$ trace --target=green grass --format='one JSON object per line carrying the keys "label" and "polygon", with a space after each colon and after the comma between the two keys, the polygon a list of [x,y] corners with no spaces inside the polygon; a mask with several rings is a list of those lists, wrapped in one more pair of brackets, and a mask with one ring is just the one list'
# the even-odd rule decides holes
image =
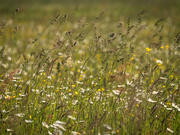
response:
{"label": "green grass", "polygon": [[[180,69],[179,62],[180,52],[179,48],[180,30],[180,21],[177,15],[179,2],[177,1],[145,1],[137,2],[136,0],[130,1],[94,1],[91,2],[91,8],[89,1],[64,1],[58,2],[54,0],[50,2],[46,1],[32,1],[31,3],[23,1],[17,2],[6,1],[0,8],[1,15],[0,22],[0,124],[0,134],[53,134],[57,135],[62,134],[85,134],[90,135],[103,134],[174,134],[178,134],[180,127],[179,75]],[[17,7],[21,10],[16,11]]]}

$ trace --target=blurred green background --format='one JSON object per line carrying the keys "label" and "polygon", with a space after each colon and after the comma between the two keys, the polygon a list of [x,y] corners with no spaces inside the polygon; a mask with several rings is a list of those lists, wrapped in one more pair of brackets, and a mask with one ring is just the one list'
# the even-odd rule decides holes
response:
{"label": "blurred green background", "polygon": [[117,20],[121,17],[131,16],[132,17],[136,17],[138,13],[144,10],[148,10],[148,15],[146,19],[163,18],[170,18],[172,22],[173,25],[180,26],[180,19],[179,15],[180,11],[180,0],[29,0],[31,1],[25,0],[0,0],[0,19],[5,18],[5,19],[13,16],[13,14],[16,8],[20,8],[20,13],[19,18],[18,16],[19,21],[27,22],[28,21],[33,21],[37,23],[45,23],[56,16],[58,13],[67,14],[69,15],[70,21],[73,21],[76,17],[80,16],[84,16],[90,21],[93,17],[97,15],[101,12],[103,11],[107,11],[107,15],[111,16],[113,19]]}

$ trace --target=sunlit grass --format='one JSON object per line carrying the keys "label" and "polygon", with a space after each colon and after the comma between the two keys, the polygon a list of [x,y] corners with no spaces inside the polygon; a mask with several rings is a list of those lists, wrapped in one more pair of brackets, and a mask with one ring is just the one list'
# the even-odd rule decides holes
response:
{"label": "sunlit grass", "polygon": [[7,19],[1,20],[0,61],[0,87],[1,91],[0,98],[0,107],[1,119],[0,134],[7,134],[73,134],[75,135],[82,134],[158,134],[179,133],[180,120],[179,81],[179,40],[180,36],[177,31],[178,26],[172,24],[168,21],[163,21],[160,19],[144,19],[148,15],[146,11],[138,12],[137,19],[125,16],[117,20],[111,12],[103,10],[97,9],[98,13],[92,11],[91,18],[87,17],[75,10],[67,15],[65,12],[56,15],[52,15],[50,20],[45,24],[29,22],[22,23],[19,19],[24,15],[19,14],[18,8],[15,15]]}

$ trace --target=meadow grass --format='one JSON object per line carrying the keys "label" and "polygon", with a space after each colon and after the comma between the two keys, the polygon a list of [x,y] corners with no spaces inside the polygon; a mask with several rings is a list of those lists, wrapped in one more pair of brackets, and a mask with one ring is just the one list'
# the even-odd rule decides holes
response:
{"label": "meadow grass", "polygon": [[[62,7],[63,11],[59,13],[56,3],[49,6],[45,3],[40,12],[36,9],[36,15],[29,11],[25,11],[26,7],[28,10],[28,4],[21,9],[12,7],[8,9],[1,7],[2,15],[0,22],[0,93],[0,134],[52,134],[56,135],[69,134],[105,135],[112,134],[178,134],[180,127],[180,103],[179,96],[180,62],[179,41],[180,37],[179,28],[179,20],[170,16],[162,18],[154,16],[146,10],[141,11],[136,13],[132,10],[128,11],[129,15],[122,13],[119,17],[119,12],[116,0],[109,8],[99,3],[100,7],[96,6],[92,9],[88,9],[88,2],[83,5],[75,7],[64,2],[69,8],[66,9]],[[170,10],[174,13],[178,10],[175,8]],[[50,11],[44,13],[43,9]],[[36,21],[30,21],[32,17]],[[92,4],[96,5],[96,1]]]}

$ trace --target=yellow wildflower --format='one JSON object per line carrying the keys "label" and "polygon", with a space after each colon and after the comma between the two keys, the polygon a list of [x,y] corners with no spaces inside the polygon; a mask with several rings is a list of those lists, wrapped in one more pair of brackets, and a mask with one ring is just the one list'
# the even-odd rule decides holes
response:
{"label": "yellow wildflower", "polygon": [[146,51],[149,52],[153,49],[147,48],[146,47]]}
{"label": "yellow wildflower", "polygon": [[133,60],[135,58],[133,57],[132,56],[130,60]]}
{"label": "yellow wildflower", "polygon": [[78,93],[79,92],[75,91],[75,94],[78,95]]}

